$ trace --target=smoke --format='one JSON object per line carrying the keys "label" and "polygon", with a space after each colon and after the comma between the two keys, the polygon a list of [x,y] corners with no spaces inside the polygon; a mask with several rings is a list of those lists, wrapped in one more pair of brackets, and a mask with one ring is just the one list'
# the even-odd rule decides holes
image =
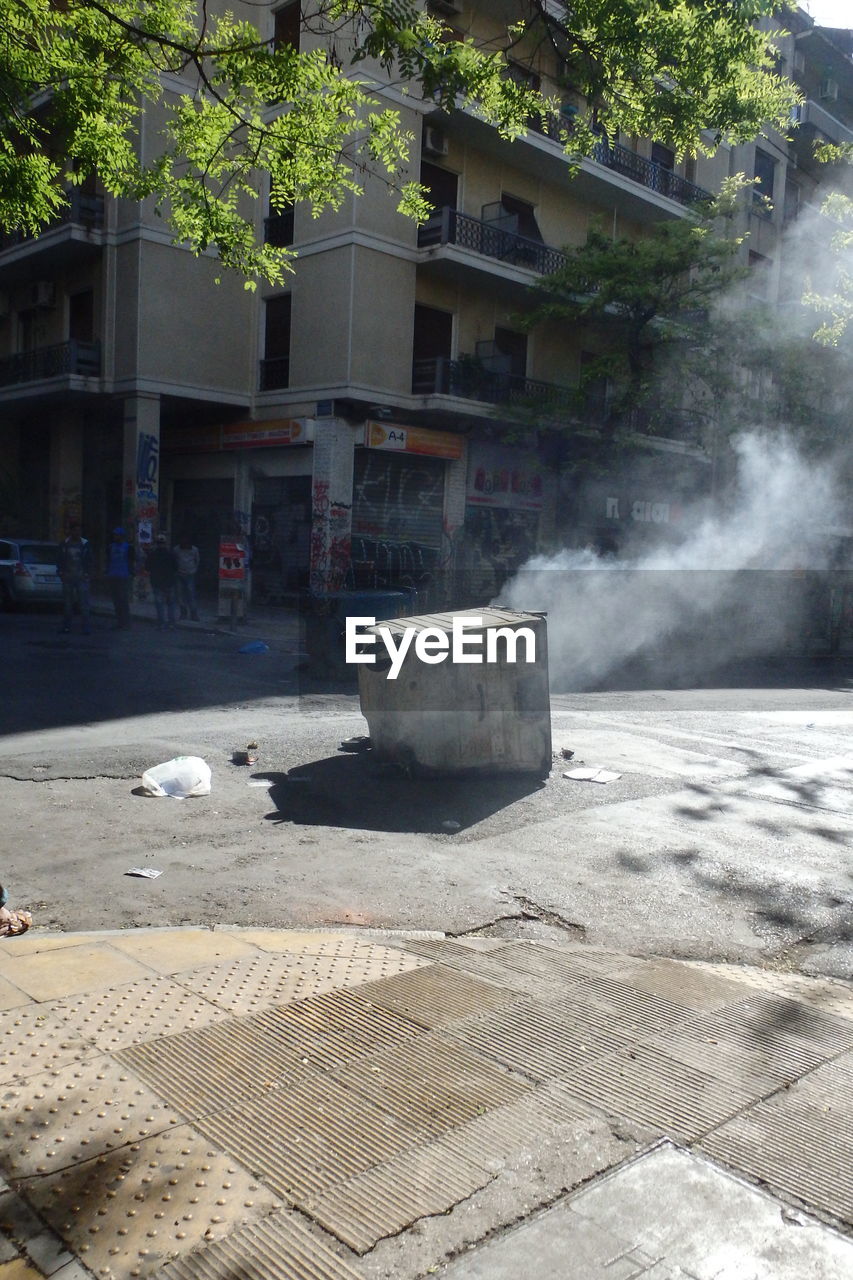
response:
{"label": "smoke", "polygon": [[709,511],[704,503],[685,513],[682,528],[688,530],[679,543],[631,553],[630,544],[618,560],[604,558],[589,549],[533,557],[501,592],[500,603],[515,609],[547,611],[550,668],[555,688],[589,688],[632,661],[662,679],[693,677],[728,660],[782,651],[797,644],[821,587],[814,574],[831,568],[846,517],[830,464],[807,461],[789,439],[751,433],[734,442],[739,467],[733,497],[725,510]]}

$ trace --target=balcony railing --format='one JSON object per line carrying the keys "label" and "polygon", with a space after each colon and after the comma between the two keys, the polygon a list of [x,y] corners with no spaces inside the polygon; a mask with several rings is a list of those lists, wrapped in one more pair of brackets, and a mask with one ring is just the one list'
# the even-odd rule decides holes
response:
{"label": "balcony railing", "polygon": [[70,375],[93,377],[100,375],[101,356],[99,343],[71,340],[63,343],[19,353],[0,360],[0,387],[5,387]]}
{"label": "balcony railing", "polygon": [[[656,162],[639,155],[620,144],[612,143],[603,138],[594,147],[590,159],[633,180],[651,190],[675,200],[684,205],[713,200],[712,194]],[[532,117],[528,125],[533,131],[555,139],[571,125],[567,118],[553,115],[546,118],[539,116]]]}
{"label": "balcony railing", "polygon": [[468,249],[485,256],[515,266],[520,266],[544,275],[550,275],[559,270],[568,261],[563,253],[536,240],[502,229],[499,225],[469,216],[453,208],[445,206],[419,230],[418,243],[421,248],[449,244]]}
{"label": "balcony railing", "polygon": [[569,409],[578,405],[578,390],[509,373],[493,371],[474,359],[451,360],[445,356],[427,359],[416,359],[413,363],[412,392],[416,395],[442,394],[492,404],[528,404],[532,402],[544,407]]}
{"label": "balcony railing", "polygon": [[[71,224],[81,226],[89,231],[102,229],[104,224],[104,198],[99,195],[89,195],[75,189],[67,193],[69,204],[58,212],[56,217],[38,234],[42,234],[59,226]],[[39,237],[23,230],[0,233],[0,251],[35,240]]]}
{"label": "balcony railing", "polygon": [[279,357],[277,358],[265,359],[260,361],[260,390],[264,391],[289,387],[289,357]]}

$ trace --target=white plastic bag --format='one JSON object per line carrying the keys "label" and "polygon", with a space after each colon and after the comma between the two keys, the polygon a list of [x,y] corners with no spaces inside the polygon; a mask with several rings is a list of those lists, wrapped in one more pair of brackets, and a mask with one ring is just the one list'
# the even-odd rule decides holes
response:
{"label": "white plastic bag", "polygon": [[211,788],[211,770],[205,761],[198,757],[185,757],[181,756],[147,770],[142,776],[142,788],[145,794],[152,796],[168,796],[180,799],[210,794]]}

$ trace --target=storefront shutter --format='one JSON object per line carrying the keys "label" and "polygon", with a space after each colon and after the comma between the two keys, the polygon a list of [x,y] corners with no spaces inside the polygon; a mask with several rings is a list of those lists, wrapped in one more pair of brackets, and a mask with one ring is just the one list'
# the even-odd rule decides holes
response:
{"label": "storefront shutter", "polygon": [[357,451],[355,460],[352,533],[354,538],[401,543],[415,543],[424,547],[437,548],[441,545],[444,499],[445,462],[439,459],[409,454],[395,454],[378,450],[365,449]]}

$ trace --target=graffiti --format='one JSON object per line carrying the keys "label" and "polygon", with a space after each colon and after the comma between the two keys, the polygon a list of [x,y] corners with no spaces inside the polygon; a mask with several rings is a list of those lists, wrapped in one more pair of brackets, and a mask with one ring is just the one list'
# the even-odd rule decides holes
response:
{"label": "graffiti", "polygon": [[156,435],[148,433],[140,433],[137,442],[137,478],[136,482],[137,496],[156,499],[158,495],[159,461],[159,441]]}
{"label": "graffiti", "polygon": [[424,531],[426,541],[439,539],[444,495],[444,464],[434,459],[405,456],[395,465],[389,465],[388,455],[369,454],[361,464],[361,472],[354,487],[354,530],[366,536],[375,535],[381,538],[404,540],[415,529]]}
{"label": "graffiti", "polygon": [[312,499],[312,514],[314,519],[323,519],[328,512],[330,507],[329,488],[329,482],[316,479],[313,486]]}

